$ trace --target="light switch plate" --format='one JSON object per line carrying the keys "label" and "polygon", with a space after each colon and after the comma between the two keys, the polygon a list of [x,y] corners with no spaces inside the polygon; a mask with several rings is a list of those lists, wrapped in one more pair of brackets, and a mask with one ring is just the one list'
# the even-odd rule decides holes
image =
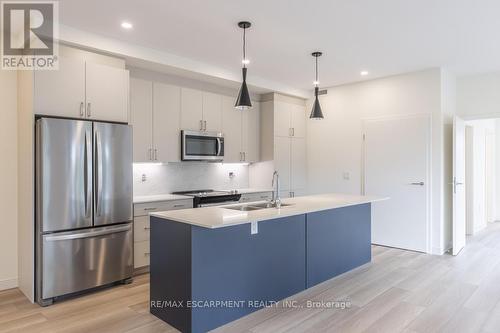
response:
{"label": "light switch plate", "polygon": [[251,222],[251,235],[259,233],[258,232],[258,222],[254,221],[256,222]]}

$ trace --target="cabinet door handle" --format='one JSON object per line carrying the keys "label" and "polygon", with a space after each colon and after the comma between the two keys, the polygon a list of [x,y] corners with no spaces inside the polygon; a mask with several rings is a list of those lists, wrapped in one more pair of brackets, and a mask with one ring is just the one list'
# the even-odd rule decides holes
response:
{"label": "cabinet door handle", "polygon": [[87,113],[87,117],[91,117],[91,104],[89,101],[87,104],[87,111],[86,109]]}
{"label": "cabinet door handle", "polygon": [[176,208],[185,207],[185,205],[183,204],[177,204],[172,207]]}
{"label": "cabinet door handle", "polygon": [[148,151],[148,158],[151,162],[152,158],[152,148],[149,148]]}
{"label": "cabinet door handle", "polygon": [[154,150],[154,160],[157,161],[157,151],[158,151],[156,147]]}
{"label": "cabinet door handle", "polygon": [[204,129],[206,132],[207,128],[207,122],[205,119],[204,124]]}
{"label": "cabinet door handle", "polygon": [[84,102],[81,102],[80,105],[80,116],[83,117],[84,117]]}
{"label": "cabinet door handle", "polygon": [[296,129],[292,128],[292,136],[295,136],[295,131],[294,130]]}
{"label": "cabinet door handle", "polygon": [[155,207],[147,207],[142,210],[146,211],[152,211],[158,209]]}
{"label": "cabinet door handle", "polygon": [[246,152],[243,152],[243,161],[246,161]]}
{"label": "cabinet door handle", "polygon": [[146,252],[145,251],[144,256],[149,256],[152,254],[150,252]]}
{"label": "cabinet door handle", "polygon": [[203,129],[203,120],[200,120],[200,131],[204,130]]}
{"label": "cabinet door handle", "polygon": [[144,230],[150,230],[152,228],[150,227],[144,227]]}

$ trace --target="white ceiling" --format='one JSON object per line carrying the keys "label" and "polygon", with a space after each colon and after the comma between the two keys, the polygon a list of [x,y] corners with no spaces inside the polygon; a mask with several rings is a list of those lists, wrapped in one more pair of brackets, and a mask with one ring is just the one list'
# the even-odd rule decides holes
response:
{"label": "white ceiling", "polygon": [[[500,29],[500,0],[315,0],[140,0],[61,0],[60,5],[60,22],[76,29],[182,57],[230,73],[235,77],[240,76],[241,56],[241,31],[235,24],[241,20],[249,20],[254,24],[247,34],[248,56],[251,62],[249,66],[249,81],[256,77],[283,84],[298,89],[311,89],[314,76],[314,61],[310,54],[313,50],[321,50],[325,54],[320,60],[320,83],[324,87],[433,67],[444,67],[461,74],[500,70],[500,44],[497,39]],[[119,26],[123,20],[133,23],[134,28],[128,32]],[[368,70],[371,74],[361,78],[360,70]]]}

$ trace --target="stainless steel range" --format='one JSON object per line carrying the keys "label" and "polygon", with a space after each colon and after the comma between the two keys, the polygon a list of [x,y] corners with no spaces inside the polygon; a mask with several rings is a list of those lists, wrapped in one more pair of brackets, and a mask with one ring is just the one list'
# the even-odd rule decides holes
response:
{"label": "stainless steel range", "polygon": [[189,196],[193,197],[193,208],[201,207],[218,206],[226,204],[236,203],[240,201],[241,195],[235,191],[225,191],[209,189],[203,190],[195,190],[175,192],[171,193],[173,194]]}

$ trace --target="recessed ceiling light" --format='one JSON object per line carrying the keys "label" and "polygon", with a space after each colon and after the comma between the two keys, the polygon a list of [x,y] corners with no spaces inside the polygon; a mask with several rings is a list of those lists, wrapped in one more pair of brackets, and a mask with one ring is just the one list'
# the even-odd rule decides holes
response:
{"label": "recessed ceiling light", "polygon": [[361,71],[360,74],[361,76],[365,76],[369,74],[369,72],[367,71]]}
{"label": "recessed ceiling light", "polygon": [[128,30],[133,28],[133,25],[129,22],[124,21],[124,22],[121,23],[121,27]]}

